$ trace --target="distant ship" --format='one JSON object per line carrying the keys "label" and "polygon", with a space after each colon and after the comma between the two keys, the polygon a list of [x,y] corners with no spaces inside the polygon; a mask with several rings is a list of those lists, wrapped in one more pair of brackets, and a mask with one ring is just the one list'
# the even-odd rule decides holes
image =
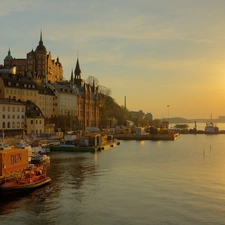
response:
{"label": "distant ship", "polygon": [[185,124],[177,124],[173,127],[180,129],[188,129],[189,127],[189,125]]}
{"label": "distant ship", "polygon": [[170,130],[176,131],[177,133],[184,134],[188,133],[188,131],[189,125],[187,124],[176,124],[175,126],[170,128]]}
{"label": "distant ship", "polygon": [[215,134],[219,133],[219,128],[215,125],[214,124],[212,121],[212,115],[211,117],[211,121],[210,122],[206,122],[205,131],[206,134]]}

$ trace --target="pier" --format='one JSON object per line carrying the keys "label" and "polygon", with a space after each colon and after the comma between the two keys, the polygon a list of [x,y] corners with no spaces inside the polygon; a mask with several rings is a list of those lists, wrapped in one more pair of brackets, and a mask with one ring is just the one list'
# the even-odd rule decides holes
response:
{"label": "pier", "polygon": [[173,133],[175,134],[140,134],[142,135],[134,134],[120,134],[114,135],[115,138],[119,140],[176,140],[179,136],[181,134],[177,133]]}

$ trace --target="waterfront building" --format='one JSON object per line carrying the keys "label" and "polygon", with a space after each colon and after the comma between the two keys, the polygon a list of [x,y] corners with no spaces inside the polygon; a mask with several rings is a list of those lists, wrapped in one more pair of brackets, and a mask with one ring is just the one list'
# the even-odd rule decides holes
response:
{"label": "waterfront building", "polygon": [[45,85],[44,84],[40,84],[34,81],[28,74],[24,75],[20,74],[14,74],[0,73],[0,98],[11,98],[16,100],[27,101],[31,101],[35,103],[41,110],[45,118],[49,118],[54,117],[54,111],[55,109],[54,104],[55,96],[53,91]]}
{"label": "waterfront building", "polygon": [[63,80],[63,68],[62,64],[59,60],[58,56],[56,60],[52,58],[51,52],[47,52],[46,48],[44,45],[42,35],[42,31],[40,34],[40,38],[38,46],[37,46],[35,52],[33,49],[28,53],[26,58],[15,58],[11,55],[11,51],[9,48],[8,53],[9,54],[5,57],[4,62],[4,67],[7,68],[11,68],[15,66],[17,70],[17,73],[24,75],[28,72],[36,82],[42,82],[44,78],[52,82],[61,81]]}
{"label": "waterfront building", "polygon": [[10,98],[0,98],[0,116],[1,120],[0,125],[0,131],[6,135],[10,135],[11,136],[21,134],[21,135],[26,133],[31,134],[39,134],[44,133],[44,117],[39,108],[33,102],[29,101],[25,101],[17,100]]}
{"label": "waterfront building", "polygon": [[93,85],[85,83],[81,76],[81,71],[80,66],[78,58],[77,60],[75,70],[71,72],[71,77],[70,82],[74,84],[76,88],[77,94],[77,107],[78,119],[81,127],[84,129],[87,127],[99,127],[99,102],[98,91],[98,87],[95,86],[95,82],[93,80]]}
{"label": "waterfront building", "polygon": [[68,130],[75,129],[77,128],[77,93],[72,83],[68,81],[62,81],[60,82],[48,83],[48,87],[52,90],[55,96],[54,109],[54,115],[55,116],[51,117],[51,122],[56,124],[60,121],[58,119],[63,118],[67,120],[66,125],[64,128]]}
{"label": "waterfront building", "polygon": [[37,135],[43,134],[45,131],[45,120],[44,116],[41,111],[39,107],[31,101],[25,101],[27,102],[22,102],[25,106],[26,107],[25,116],[25,122],[24,131],[26,134]]}

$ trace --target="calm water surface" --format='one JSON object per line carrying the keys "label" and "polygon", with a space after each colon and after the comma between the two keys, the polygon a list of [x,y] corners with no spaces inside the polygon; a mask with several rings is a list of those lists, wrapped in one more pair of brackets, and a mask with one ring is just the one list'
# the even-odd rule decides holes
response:
{"label": "calm water surface", "polygon": [[14,224],[18,225],[43,224],[110,225],[130,225],[169,224],[173,225],[198,224],[225,224],[225,134],[215,135],[200,135],[182,135],[175,141],[121,141],[121,145],[105,151],[94,154],[88,153],[73,153],[51,152],[51,162],[48,168],[48,174],[52,179],[51,184],[19,198],[10,200],[0,199],[0,224]]}

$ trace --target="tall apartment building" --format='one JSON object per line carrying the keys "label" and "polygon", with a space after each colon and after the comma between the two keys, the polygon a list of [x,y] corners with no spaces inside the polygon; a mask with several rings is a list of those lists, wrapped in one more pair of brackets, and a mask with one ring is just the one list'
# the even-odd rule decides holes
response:
{"label": "tall apartment building", "polygon": [[52,58],[51,52],[47,52],[46,48],[44,45],[42,37],[42,31],[40,34],[40,38],[38,46],[37,46],[35,52],[33,49],[28,53],[27,54],[26,58],[15,58],[11,55],[11,51],[9,48],[8,53],[9,54],[5,57],[4,62],[4,67],[7,68],[11,68],[15,66],[17,70],[17,73],[24,75],[28,73],[34,80],[41,83],[44,77],[47,80],[52,82],[61,81],[63,80],[63,67],[57,56],[56,60]]}

